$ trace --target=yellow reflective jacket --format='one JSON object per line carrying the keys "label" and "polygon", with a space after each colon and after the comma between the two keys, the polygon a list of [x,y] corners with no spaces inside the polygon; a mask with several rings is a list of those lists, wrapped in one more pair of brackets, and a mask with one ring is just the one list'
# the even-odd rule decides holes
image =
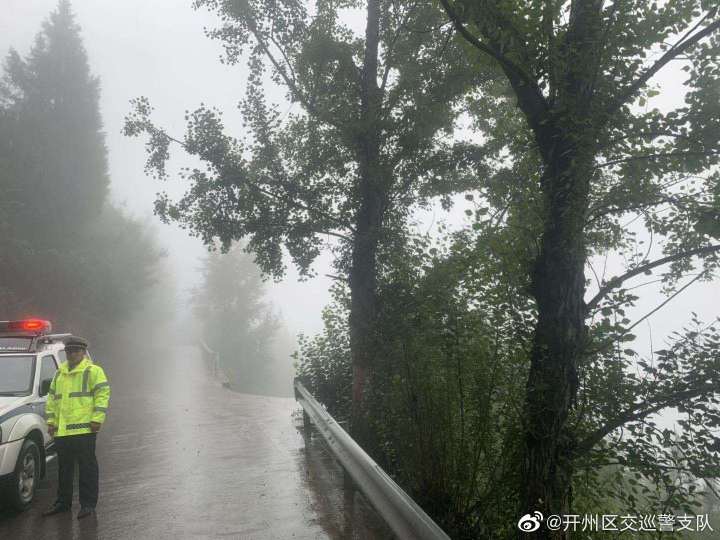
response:
{"label": "yellow reflective jacket", "polygon": [[108,408],[110,393],[110,386],[103,369],[86,357],[71,370],[66,360],[61,364],[51,383],[46,405],[46,417],[48,424],[57,427],[55,437],[91,433],[90,422],[104,423]]}

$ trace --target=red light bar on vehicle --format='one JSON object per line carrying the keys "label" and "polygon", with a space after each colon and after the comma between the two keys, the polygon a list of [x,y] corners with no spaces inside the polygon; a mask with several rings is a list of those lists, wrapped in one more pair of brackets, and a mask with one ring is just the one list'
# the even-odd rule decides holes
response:
{"label": "red light bar on vehicle", "polygon": [[26,320],[6,321],[0,321],[0,333],[24,333],[37,335],[41,335],[50,332],[52,328],[51,324],[48,320],[34,319],[24,319]]}

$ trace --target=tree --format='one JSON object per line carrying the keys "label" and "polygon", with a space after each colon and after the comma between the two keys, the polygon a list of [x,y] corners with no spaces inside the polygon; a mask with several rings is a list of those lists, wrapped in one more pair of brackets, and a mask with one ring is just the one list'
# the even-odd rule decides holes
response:
{"label": "tree", "polygon": [[[202,107],[187,115],[188,131],[180,140],[152,124],[150,103],[145,98],[137,99],[124,127],[126,135],[148,134],[149,170],[163,178],[171,141],[202,160],[207,168],[185,171],[191,187],[181,201],[173,202],[164,194],[156,202],[156,212],[165,219],[179,222],[211,244],[217,237],[227,249],[234,240],[247,239],[247,250],[254,252],[262,271],[279,278],[284,274],[283,247],[303,274],[310,274],[312,261],[328,245],[336,255],[338,279],[347,280],[350,292],[349,325],[353,372],[353,430],[358,436],[364,413],[363,395],[377,351],[377,296],[378,250],[401,231],[412,204],[456,190],[468,165],[477,161],[477,149],[470,145],[452,145],[448,139],[468,84],[481,84],[480,78],[472,75],[435,9],[426,1],[399,4],[383,0],[343,3],[321,0],[312,9],[300,3],[287,1],[197,0],[194,7],[214,10],[221,16],[224,26],[209,33],[224,43],[229,63],[239,63],[246,53],[249,72],[247,96],[240,106],[252,141],[247,145],[225,133],[220,111]],[[286,90],[288,100],[299,109],[285,115],[267,101],[263,89],[268,69],[271,80]],[[339,10],[348,6],[366,11],[365,38],[358,37],[340,20]]]}
{"label": "tree", "polygon": [[107,202],[109,180],[105,141],[99,109],[99,80],[90,73],[86,53],[69,2],[62,0],[43,25],[28,56],[24,58],[12,49],[7,57],[0,92],[0,189],[2,210],[0,244],[0,260],[3,270],[0,280],[0,306],[6,319],[35,314],[50,318],[57,326],[99,337],[136,310],[155,278],[156,263],[162,255],[152,235],[141,225]]}
{"label": "tree", "polygon": [[[227,254],[212,253],[204,260],[203,281],[193,297],[195,315],[201,326],[203,339],[218,353],[234,388],[247,392],[262,393],[278,393],[274,378],[277,361],[273,344],[280,325],[277,318],[263,299],[264,291],[260,273],[248,255],[238,246],[234,246]],[[288,359],[286,372],[290,369]]]}
{"label": "tree", "polygon": [[[636,403],[633,390],[649,390],[638,380],[619,403],[624,407],[581,441],[577,422],[586,409],[578,406],[578,391],[592,385],[587,378],[604,356],[597,352],[612,349],[617,337],[629,335],[630,321],[621,322],[623,328],[607,339],[612,324],[588,321],[598,308],[623,318],[623,310],[637,298],[621,289],[628,279],[664,266],[670,269],[662,276],[671,293],[697,257],[703,262],[699,279],[709,279],[718,262],[717,227],[717,175],[711,172],[720,152],[718,113],[718,59],[720,19],[716,5],[701,1],[656,3],[639,0],[607,4],[601,0],[581,2],[513,2],[440,0],[463,42],[492,61],[503,74],[524,124],[510,123],[488,133],[493,138],[511,135],[507,146],[518,170],[539,171],[516,181],[537,191],[526,188],[525,209],[531,208],[538,224],[539,245],[530,272],[530,289],[538,310],[526,392],[524,457],[521,477],[521,515],[539,509],[544,515],[570,513],[572,479],[576,462],[616,428],[679,402],[691,404],[696,397],[706,404],[717,387],[717,357],[702,373],[711,377],[710,383],[672,377],[670,386],[655,386],[645,402]],[[664,257],[649,261],[650,251],[633,261],[626,274],[599,283],[599,292],[586,303],[586,266],[590,255],[634,244],[618,218],[639,211],[650,231],[666,238]],[[655,75],[673,61],[683,58],[688,75],[685,105],[667,113],[642,108],[658,91],[649,84]],[[705,173],[700,189],[688,194],[679,191],[678,184]],[[612,368],[615,378],[624,374],[625,361]],[[491,122],[494,110],[483,109],[479,115]],[[542,528],[541,537],[551,534]]]}
{"label": "tree", "polygon": [[[369,391],[368,404],[372,429],[372,440],[362,446],[453,539],[505,538],[515,530],[517,439],[520,429],[519,406],[522,400],[528,352],[532,339],[533,304],[522,292],[522,274],[516,282],[510,276],[513,272],[495,252],[514,249],[512,229],[484,227],[451,233],[442,227],[440,240],[424,235],[411,235],[403,248],[382,254],[383,268],[379,281],[381,335],[375,381]],[[346,329],[339,324],[347,307],[344,295],[337,293],[336,302],[326,310],[324,333],[302,343],[298,373],[312,393],[326,405],[337,420],[346,418],[348,352]]]}
{"label": "tree", "polygon": [[15,129],[6,144],[7,151],[19,153],[13,160],[18,164],[13,190],[35,193],[16,207],[16,223],[42,223],[42,227],[26,227],[25,231],[33,235],[30,239],[34,245],[50,245],[77,231],[84,220],[98,215],[107,196],[109,183],[105,143],[99,111],[99,80],[90,74],[86,53],[68,1],[62,1],[44,24],[27,59],[23,60],[16,51],[11,50],[6,60],[2,100],[9,107],[8,118],[15,122]]}

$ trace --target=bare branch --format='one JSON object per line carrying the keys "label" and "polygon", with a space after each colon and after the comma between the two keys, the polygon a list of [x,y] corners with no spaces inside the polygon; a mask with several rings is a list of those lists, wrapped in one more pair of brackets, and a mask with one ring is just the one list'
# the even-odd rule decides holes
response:
{"label": "bare branch", "polygon": [[643,160],[660,159],[668,159],[680,157],[699,157],[720,155],[720,152],[716,151],[710,151],[706,152],[681,152],[659,153],[636,156],[632,156],[625,158],[621,158],[607,161],[598,164],[594,167],[598,169],[624,163]]}
{"label": "bare branch", "polygon": [[548,131],[546,124],[548,119],[549,106],[536,81],[522,68],[508,58],[496,48],[484,43],[468,30],[448,0],[440,0],[448,16],[461,36],[478,50],[494,59],[499,63],[515,92],[520,107],[526,115],[531,126],[538,136],[546,136]]}
{"label": "bare branch", "polygon": [[280,45],[271,33],[270,38],[271,42],[273,43],[280,53],[283,58],[284,63],[289,73],[289,79],[292,80],[293,86],[297,87],[297,81],[294,69],[284,49]]}
{"label": "bare branch", "polygon": [[664,137],[686,140],[691,142],[700,143],[700,141],[689,136],[669,131],[644,131],[646,132],[629,133],[608,140],[599,147],[601,150],[612,147],[615,144],[619,142],[631,139],[649,139],[653,140],[657,138]]}
{"label": "bare branch", "polygon": [[706,478],[702,478],[705,482],[705,484],[711,492],[712,492],[716,499],[720,500],[720,494],[712,485],[712,479]]}
{"label": "bare branch", "polygon": [[711,245],[667,256],[662,258],[637,267],[623,275],[611,278],[606,285],[602,287],[599,291],[586,305],[586,313],[595,308],[600,301],[611,291],[617,288],[626,281],[631,278],[649,271],[657,267],[679,260],[699,255],[708,255],[720,251],[720,245]]}
{"label": "bare branch", "polygon": [[690,281],[667,298],[659,305],[644,316],[639,319],[625,330],[622,335],[625,335],[642,322],[647,319],[666,305],[672,300],[693,284],[699,280],[704,274],[703,272],[700,272]]}
{"label": "bare branch", "polygon": [[[462,22],[452,6],[450,5],[449,0],[440,0],[446,12],[456,29],[466,41],[482,52],[490,56],[496,60],[505,68],[516,73],[521,76],[522,70],[503,55],[497,51],[482,42],[468,30]],[[526,81],[530,82],[526,75],[525,76]]]}
{"label": "bare branch", "polygon": [[337,238],[347,242],[352,242],[352,238],[346,235],[325,229],[320,230],[319,228],[318,230],[314,231],[319,234],[323,234]]}
{"label": "bare branch", "polygon": [[595,431],[578,444],[576,451],[576,455],[582,455],[588,452],[606,436],[616,429],[630,422],[644,418],[663,409],[677,405],[684,401],[709,393],[717,393],[719,390],[717,384],[707,384],[701,386],[676,392],[671,394],[656,397],[655,402],[651,404],[646,401],[632,406],[628,410],[616,417],[608,421],[605,425]]}
{"label": "bare branch", "polygon": [[407,22],[415,10],[416,6],[414,8],[407,11],[403,21],[399,24],[393,37],[387,48],[385,56],[385,64],[380,87],[381,93],[385,91],[389,75],[392,65],[393,54],[395,51],[395,47],[400,36],[403,30],[407,28]]}
{"label": "bare branch", "polygon": [[[586,226],[590,226],[598,220],[605,216],[613,214],[623,214],[635,210],[642,210],[664,204],[672,204],[681,209],[686,207],[683,197],[667,196],[655,200],[633,203],[626,206],[614,206],[610,204],[594,206],[588,213],[588,218],[586,222]],[[698,202],[691,199],[690,195],[684,198],[689,199],[694,203]]]}

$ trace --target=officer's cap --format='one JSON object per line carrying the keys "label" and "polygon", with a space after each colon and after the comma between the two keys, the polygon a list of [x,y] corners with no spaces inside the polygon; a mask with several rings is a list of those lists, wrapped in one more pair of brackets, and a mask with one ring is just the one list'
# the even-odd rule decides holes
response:
{"label": "officer's cap", "polygon": [[65,340],[65,349],[88,349],[88,341],[83,338],[76,336],[71,336]]}

